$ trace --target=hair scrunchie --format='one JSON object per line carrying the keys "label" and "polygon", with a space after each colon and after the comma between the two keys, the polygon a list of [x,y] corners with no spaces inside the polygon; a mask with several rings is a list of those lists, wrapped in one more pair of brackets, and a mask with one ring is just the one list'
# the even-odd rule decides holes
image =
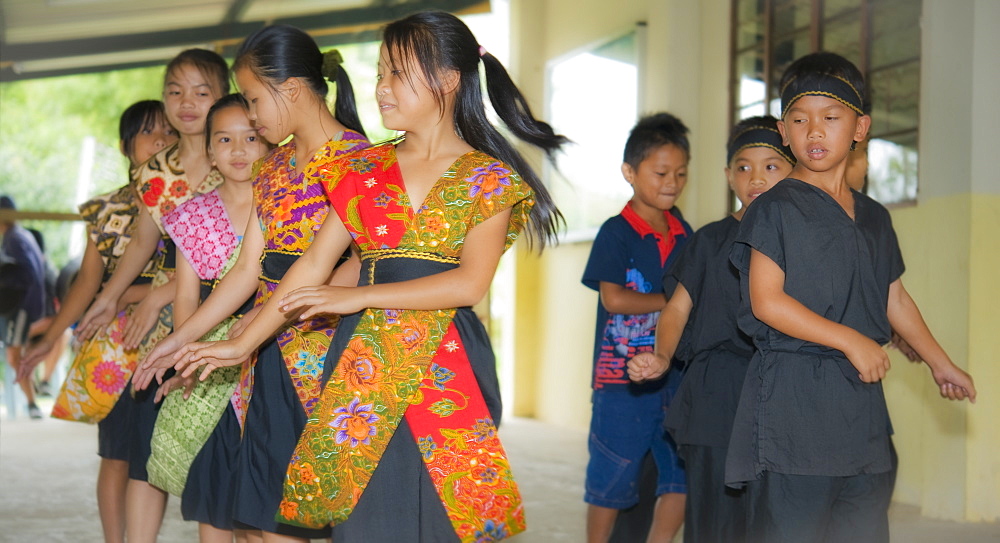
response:
{"label": "hair scrunchie", "polygon": [[323,53],[323,62],[321,70],[322,75],[329,80],[335,80],[343,62],[343,58],[338,49],[332,49]]}

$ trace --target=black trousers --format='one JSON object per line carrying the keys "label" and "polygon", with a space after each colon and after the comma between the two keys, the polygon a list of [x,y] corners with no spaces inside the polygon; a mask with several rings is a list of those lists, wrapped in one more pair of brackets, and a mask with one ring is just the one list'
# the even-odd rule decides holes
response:
{"label": "black trousers", "polygon": [[745,541],[747,508],[745,490],[726,487],[724,478],[727,448],[695,445],[681,445],[678,452],[684,461],[688,484],[684,528],[684,543],[741,543]]}

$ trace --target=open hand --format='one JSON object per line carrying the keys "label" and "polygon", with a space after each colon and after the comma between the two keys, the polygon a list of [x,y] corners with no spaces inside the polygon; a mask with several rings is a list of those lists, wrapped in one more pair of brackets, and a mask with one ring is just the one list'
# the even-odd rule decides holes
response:
{"label": "open hand", "polygon": [[35,367],[43,361],[53,348],[53,343],[43,338],[30,347],[25,353],[21,360],[17,373],[16,380],[18,382],[30,377]]}
{"label": "open hand", "polygon": [[176,375],[163,382],[157,390],[154,400],[157,404],[173,390],[183,388],[183,398],[187,401],[198,382],[193,376],[187,377],[183,377],[180,375]]}
{"label": "open hand", "polygon": [[164,305],[154,296],[149,296],[140,302],[128,317],[123,335],[123,345],[128,349],[135,349],[145,337],[158,321],[160,312]]}
{"label": "open hand", "polygon": [[97,331],[106,326],[114,319],[117,314],[116,308],[117,300],[111,300],[102,296],[98,296],[94,301],[81,319],[75,331],[75,335],[82,340],[86,340],[92,338]]}
{"label": "open hand", "polygon": [[247,360],[252,352],[252,349],[246,349],[236,340],[227,340],[216,342],[199,342],[187,344],[174,355],[176,370],[184,377],[192,376],[200,367],[205,366],[198,378],[201,382],[206,379],[211,372],[220,368],[238,365]]}

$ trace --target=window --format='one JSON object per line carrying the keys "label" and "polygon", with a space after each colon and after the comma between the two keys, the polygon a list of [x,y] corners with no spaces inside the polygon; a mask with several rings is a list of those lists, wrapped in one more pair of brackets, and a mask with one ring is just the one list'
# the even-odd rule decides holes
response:
{"label": "window", "polygon": [[917,199],[921,2],[917,0],[733,0],[731,99],[731,116],[734,122],[746,117],[765,114],[780,115],[779,79],[787,66],[803,55],[821,50],[838,53],[856,64],[865,76],[872,105],[872,125],[869,135],[869,166],[866,193],[884,204],[912,203]]}

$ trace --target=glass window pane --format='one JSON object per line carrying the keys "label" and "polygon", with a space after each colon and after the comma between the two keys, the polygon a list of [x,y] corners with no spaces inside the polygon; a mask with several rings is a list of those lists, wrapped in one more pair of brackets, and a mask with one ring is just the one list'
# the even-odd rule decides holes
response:
{"label": "glass window pane", "polygon": [[920,25],[921,3],[910,1],[875,1],[872,6],[872,55],[870,67],[874,68],[919,57],[920,53]]}
{"label": "glass window pane", "polygon": [[918,166],[917,135],[915,131],[886,138],[871,139],[869,146],[868,195],[880,202],[886,204],[914,201],[917,195],[917,174]]}
{"label": "glass window pane", "polygon": [[761,116],[767,114],[765,110],[764,103],[760,102],[761,103],[752,104],[747,106],[740,109],[738,113],[738,120],[743,119],[750,117],[757,116]]}
{"label": "glass window pane", "polygon": [[852,10],[857,10],[860,6],[860,0],[825,0],[823,4],[823,15],[824,19],[829,19],[829,18],[844,14]]}
{"label": "glass window pane", "polygon": [[776,98],[780,96],[780,78],[787,67],[795,60],[811,52],[810,37],[808,30],[806,30],[778,40],[775,44],[773,53],[772,92],[771,98]]}
{"label": "glass window pane", "polygon": [[776,0],[774,7],[774,35],[779,36],[786,35],[796,31],[809,28],[811,20],[812,0]]}
{"label": "glass window pane", "polygon": [[857,66],[861,65],[862,56],[861,35],[861,26],[860,19],[853,17],[844,17],[826,24],[824,28],[822,50],[833,52],[845,57]]}
{"label": "glass window pane", "polygon": [[764,101],[765,97],[765,85],[763,73],[764,63],[764,56],[763,49],[759,48],[740,54],[736,60],[736,79],[735,98],[737,107]]}
{"label": "glass window pane", "polygon": [[739,21],[745,21],[760,16],[764,13],[765,0],[737,0],[736,15]]}
{"label": "glass window pane", "polygon": [[872,126],[871,133],[875,136],[916,128],[919,120],[919,62],[915,61],[891,68],[871,72],[869,84],[872,103]]}
{"label": "glass window pane", "polygon": [[758,16],[754,18],[745,20],[741,19],[737,24],[736,48],[741,50],[754,45],[762,43],[764,39],[765,28],[763,16]]}

